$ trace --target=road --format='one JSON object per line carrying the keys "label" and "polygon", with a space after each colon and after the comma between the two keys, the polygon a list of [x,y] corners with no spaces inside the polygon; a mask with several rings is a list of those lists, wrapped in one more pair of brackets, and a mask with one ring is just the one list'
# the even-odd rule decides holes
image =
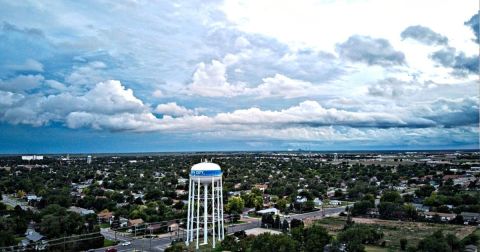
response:
{"label": "road", "polygon": [[[114,246],[118,251],[132,251],[136,248],[136,251],[164,251],[171,243],[172,239],[174,239],[179,236],[169,236],[160,238],[156,238],[134,239],[132,237],[124,236],[118,233],[116,234],[112,231],[108,229],[102,229],[101,231],[102,235],[108,239],[112,240],[116,239],[122,242],[128,241],[132,244],[125,246],[121,245],[121,244]],[[239,231],[260,227],[261,222],[260,219],[256,219],[252,218],[252,219],[247,220],[247,223],[231,225],[227,227],[227,233],[230,234]],[[290,215],[287,219],[298,219],[302,220],[309,219],[318,219],[324,217],[323,212],[321,211],[316,211],[307,213]],[[325,216],[330,216],[338,214],[343,211],[344,211],[345,207],[338,207],[336,208],[325,208],[324,210]],[[93,251],[99,252],[103,252],[107,248],[101,248]],[[180,230],[180,237],[183,237],[183,230]]]}
{"label": "road", "polygon": [[20,201],[14,198],[7,195],[2,195],[2,201],[3,203],[12,207],[16,207],[18,204],[22,209],[23,210],[27,211],[25,210],[29,209],[34,212],[38,212],[38,210],[34,207],[30,206],[24,201]]}

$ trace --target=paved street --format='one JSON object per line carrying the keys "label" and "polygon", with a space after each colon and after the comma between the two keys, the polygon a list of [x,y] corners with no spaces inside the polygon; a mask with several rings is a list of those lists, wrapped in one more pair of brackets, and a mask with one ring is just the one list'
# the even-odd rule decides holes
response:
{"label": "paved street", "polygon": [[[162,251],[170,245],[173,238],[174,240],[178,236],[171,237],[169,236],[160,238],[144,239],[133,239],[132,237],[124,236],[118,233],[116,236],[114,232],[108,229],[102,229],[101,233],[107,238],[112,240],[116,237],[118,241],[130,241],[132,245],[124,246],[120,244],[114,247],[119,251],[132,251],[135,249],[138,251]],[[230,234],[235,232],[254,228],[260,226],[260,219],[251,218],[245,223],[232,225],[227,227],[227,233]],[[299,219],[303,220],[309,218],[318,219],[323,217],[323,211],[316,211],[307,213],[290,215],[287,219]],[[344,211],[345,207],[339,207],[335,208],[324,208],[325,216],[329,216],[338,214],[343,211]],[[93,250],[97,252],[105,251],[107,249],[105,248]],[[183,234],[183,229],[180,233],[180,238]]]}
{"label": "paved street", "polygon": [[39,211],[34,207],[28,206],[28,204],[24,201],[17,200],[17,199],[7,195],[2,195],[2,201],[3,203],[12,207],[16,207],[18,205],[24,210],[30,209],[31,211],[35,212]]}

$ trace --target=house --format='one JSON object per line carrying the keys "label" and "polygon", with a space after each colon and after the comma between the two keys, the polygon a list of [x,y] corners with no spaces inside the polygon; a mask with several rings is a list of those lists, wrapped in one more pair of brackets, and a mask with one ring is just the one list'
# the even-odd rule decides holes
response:
{"label": "house", "polygon": [[22,240],[19,244],[19,246],[21,246],[25,248],[30,247],[32,247],[35,251],[40,250],[45,250],[47,246],[47,241],[46,241],[44,236],[37,232],[33,229],[30,228],[26,230],[25,235],[25,239]]}
{"label": "house", "polygon": [[178,223],[173,223],[169,225],[168,226],[168,232],[176,232],[179,230],[179,226]]}
{"label": "house", "polygon": [[471,223],[475,223],[480,221],[480,213],[466,212],[461,212],[461,214],[460,214],[463,218],[464,222]]}
{"label": "house", "polygon": [[322,199],[321,201],[318,197],[313,200],[316,207],[317,206],[322,206],[323,204]]}
{"label": "house", "polygon": [[429,207],[422,204],[416,203],[411,204],[414,206],[417,211],[422,212],[427,212],[431,209]]}
{"label": "house", "polygon": [[176,190],[175,191],[176,195],[179,196],[185,195],[189,193],[185,190],[179,189],[178,189]]}
{"label": "house", "polygon": [[335,206],[341,205],[342,202],[338,200],[331,200],[330,203],[330,205]]}
{"label": "house", "polygon": [[255,186],[253,186],[263,192],[268,188],[268,185],[266,184],[255,184]]}
{"label": "house", "polygon": [[67,211],[78,213],[79,215],[84,216],[90,214],[94,214],[96,213],[92,210],[89,210],[84,208],[73,206],[71,206]]}
{"label": "house", "polygon": [[113,213],[111,212],[107,209],[103,210],[97,214],[97,218],[99,222],[108,223],[110,223],[113,218]]}
{"label": "house", "polygon": [[269,209],[264,209],[257,211],[257,214],[263,215],[264,214],[272,214],[277,215],[279,214],[279,210],[275,208],[267,208]]}
{"label": "house", "polygon": [[127,226],[131,227],[133,227],[131,226],[136,227],[143,224],[144,223],[143,219],[139,218],[140,219],[132,219],[128,220]]}
{"label": "house", "polygon": [[119,218],[120,226],[121,227],[127,227],[128,225],[128,219],[123,217],[121,217]]}
{"label": "house", "polygon": [[43,197],[39,197],[34,194],[27,194],[26,197],[25,197],[28,202],[35,201],[40,201],[42,198]]}
{"label": "house", "polygon": [[180,177],[177,181],[177,184],[182,185],[186,185],[186,183],[188,180],[189,179],[183,178]]}
{"label": "house", "polygon": [[425,212],[424,215],[426,219],[433,219],[435,215],[436,216],[439,216],[441,221],[450,221],[456,218],[456,214],[443,213],[435,212]]}
{"label": "house", "polygon": [[306,197],[298,196],[296,198],[296,203],[303,203],[307,202],[307,198]]}

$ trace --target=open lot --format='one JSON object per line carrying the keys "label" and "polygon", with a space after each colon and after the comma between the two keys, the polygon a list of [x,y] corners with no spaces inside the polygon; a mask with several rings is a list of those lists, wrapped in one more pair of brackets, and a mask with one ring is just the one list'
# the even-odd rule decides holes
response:
{"label": "open lot", "polygon": [[[384,234],[384,239],[386,242],[386,248],[382,248],[374,246],[367,246],[367,251],[400,251],[400,239],[404,238],[408,240],[408,244],[416,246],[419,241],[425,237],[440,229],[447,233],[453,233],[460,239],[462,239],[473,232],[480,232],[473,226],[467,226],[443,224],[426,223],[416,222],[409,222],[362,218],[353,218],[354,222],[373,226],[382,230]],[[316,222],[323,226],[333,235],[342,230],[346,220],[346,217],[328,217]]]}

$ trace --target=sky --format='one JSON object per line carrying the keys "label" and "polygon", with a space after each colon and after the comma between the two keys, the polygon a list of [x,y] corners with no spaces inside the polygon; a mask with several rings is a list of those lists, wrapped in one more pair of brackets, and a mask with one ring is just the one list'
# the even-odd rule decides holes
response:
{"label": "sky", "polygon": [[479,149],[479,3],[475,0],[422,0],[384,0],[220,1],[155,1],[139,0],[111,1],[16,1],[0,0],[0,153],[60,153],[279,150],[364,150]]}

